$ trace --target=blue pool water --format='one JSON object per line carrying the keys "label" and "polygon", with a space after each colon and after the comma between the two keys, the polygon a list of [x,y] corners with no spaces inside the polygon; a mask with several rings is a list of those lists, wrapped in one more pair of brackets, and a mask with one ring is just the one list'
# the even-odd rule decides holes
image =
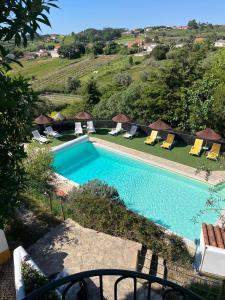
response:
{"label": "blue pool water", "polygon": [[[200,223],[195,224],[191,219],[195,216],[204,205],[209,196],[209,187],[205,184],[150,165],[134,159],[124,156],[94,145],[89,142],[82,142],[57,151],[54,155],[54,167],[57,173],[77,183],[82,184],[94,179],[99,179],[116,188],[128,208],[146,217],[176,233],[191,240],[199,237],[201,225]],[[204,221],[210,223],[215,223],[217,215],[213,214],[203,216]]]}

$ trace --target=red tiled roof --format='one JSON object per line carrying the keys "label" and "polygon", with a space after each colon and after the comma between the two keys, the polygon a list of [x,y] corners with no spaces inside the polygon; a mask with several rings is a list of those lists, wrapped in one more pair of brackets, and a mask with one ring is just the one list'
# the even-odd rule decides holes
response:
{"label": "red tiled roof", "polygon": [[211,224],[206,225],[208,224],[203,223],[202,225],[202,229],[205,245],[208,245],[216,247],[223,249],[225,249],[225,230],[221,228],[217,225],[215,226]]}

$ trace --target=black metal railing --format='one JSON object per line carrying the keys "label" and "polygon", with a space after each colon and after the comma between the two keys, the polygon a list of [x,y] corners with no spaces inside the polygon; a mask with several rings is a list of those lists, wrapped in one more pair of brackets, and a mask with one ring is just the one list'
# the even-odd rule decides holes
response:
{"label": "black metal railing", "polygon": [[[119,286],[122,281],[128,279],[132,279],[133,285],[132,291],[126,291],[130,293],[128,299],[132,299],[136,300],[139,299],[148,300],[155,299],[156,295],[163,300],[187,300],[191,299],[196,300],[202,300],[202,298],[187,289],[172,282],[153,276],[143,273],[125,270],[113,269],[102,269],[98,270],[95,270],[83,272],[68,276],[58,280],[50,282],[50,283],[35,291],[31,294],[25,297],[23,300],[52,299],[52,294],[48,294],[52,291],[56,291],[60,287],[64,286],[64,289],[61,293],[61,300],[68,299],[67,296],[72,287],[79,284],[80,289],[77,295],[73,295],[73,299],[85,300],[92,299],[104,299],[104,282],[103,278],[107,276],[112,276],[112,283],[114,281],[111,293],[112,299],[119,300]],[[88,291],[91,278],[99,278],[99,284],[96,288],[96,293],[92,291],[95,295]],[[138,282],[144,290],[142,290],[141,297],[138,297],[139,293]]]}

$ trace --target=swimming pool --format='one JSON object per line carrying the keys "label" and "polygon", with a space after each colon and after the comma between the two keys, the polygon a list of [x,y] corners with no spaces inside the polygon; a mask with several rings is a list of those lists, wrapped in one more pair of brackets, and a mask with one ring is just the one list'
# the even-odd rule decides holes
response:
{"label": "swimming pool", "polygon": [[[103,181],[116,188],[128,208],[148,218],[174,232],[188,239],[193,240],[199,238],[201,223],[196,224],[191,220],[199,211],[204,205],[209,196],[209,189],[208,185],[151,165],[135,159],[117,153],[95,145],[87,141],[79,144],[75,144],[54,152],[54,167],[57,173],[79,184],[83,184],[94,179],[98,179]],[[211,223],[215,223],[216,219],[216,214],[203,215],[204,222]]]}

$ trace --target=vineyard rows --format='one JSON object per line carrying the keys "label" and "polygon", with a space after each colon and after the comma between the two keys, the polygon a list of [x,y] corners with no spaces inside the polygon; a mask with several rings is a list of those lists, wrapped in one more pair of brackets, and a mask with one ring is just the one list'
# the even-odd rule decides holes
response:
{"label": "vineyard rows", "polygon": [[118,56],[110,55],[112,56],[101,56],[95,59],[86,59],[82,61],[63,67],[63,68],[51,73],[46,76],[45,76],[33,81],[33,88],[38,91],[42,91],[46,90],[53,91],[60,91],[64,90],[68,77],[73,77],[80,78],[94,71],[98,68],[107,64],[115,60],[118,60]]}

